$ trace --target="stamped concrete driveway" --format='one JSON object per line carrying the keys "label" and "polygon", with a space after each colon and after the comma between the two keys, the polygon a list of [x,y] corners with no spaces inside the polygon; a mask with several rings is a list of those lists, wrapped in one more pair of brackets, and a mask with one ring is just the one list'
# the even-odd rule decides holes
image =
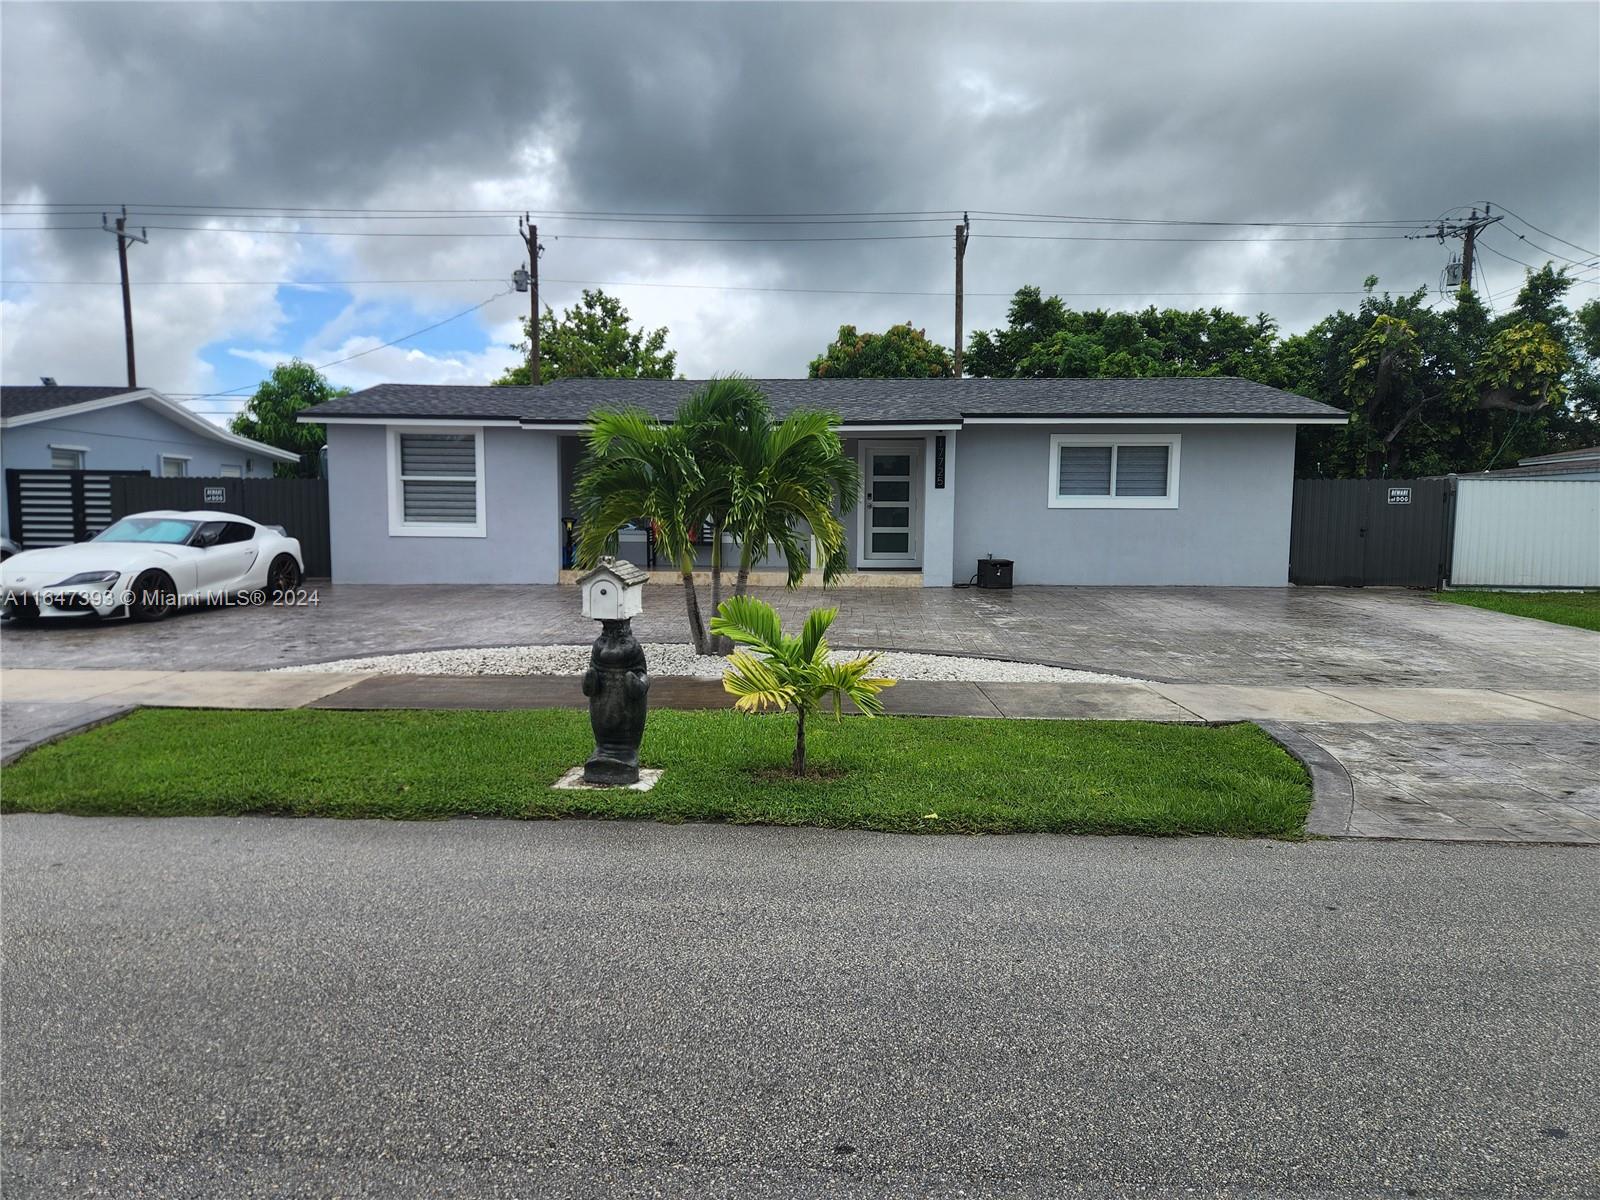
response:
{"label": "stamped concrete driveway", "polygon": [[[1024,588],[1009,592],[926,589],[763,592],[791,621],[818,602],[840,606],[834,642],[842,647],[914,649],[1044,661],[1155,680],[1168,698],[1209,719],[1278,720],[1319,744],[1349,772],[1341,819],[1321,832],[1380,837],[1600,842],[1600,634],[1441,602],[1419,592],[1330,589]],[[44,626],[0,632],[0,665],[11,668],[261,669],[423,649],[588,641],[594,630],[579,612],[575,590],[550,587],[393,587],[322,585],[315,606],[277,609],[219,608],[188,612],[161,625]],[[681,641],[684,624],[678,592],[660,588],[636,624],[643,641]],[[0,705],[0,745],[48,734],[64,718],[60,709],[26,710],[11,702]]]}
{"label": "stamped concrete driveway", "polygon": [[[790,619],[823,602],[841,609],[831,638],[838,646],[921,650],[1043,661],[1156,680],[1257,685],[1352,685],[1574,689],[1600,687],[1600,635],[1439,602],[1422,593],[1389,590],[1174,588],[1022,588],[1007,592],[955,589],[856,589],[759,592]],[[588,642],[594,625],[581,616],[576,589],[551,587],[403,587],[323,584],[315,606],[300,608],[218,608],[189,611],[161,625],[39,626],[0,632],[0,664],[17,667],[256,669],[446,647]],[[643,641],[686,641],[681,597],[674,589],[653,590],[635,627]]]}

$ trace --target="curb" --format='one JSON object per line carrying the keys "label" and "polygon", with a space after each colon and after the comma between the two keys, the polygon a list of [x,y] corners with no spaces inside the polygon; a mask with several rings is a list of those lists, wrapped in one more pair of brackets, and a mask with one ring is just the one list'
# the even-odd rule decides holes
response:
{"label": "curb", "polygon": [[9,765],[21,757],[37,749],[77,734],[123,718],[140,706],[135,704],[127,704],[107,713],[99,713],[63,727],[54,729],[42,738],[4,754],[0,759],[0,766]]}
{"label": "curb", "polygon": [[1327,750],[1302,732],[1276,721],[1255,721],[1256,725],[1268,734],[1307,770],[1312,780],[1312,805],[1306,821],[1306,834],[1316,837],[1342,837],[1348,833],[1353,815],[1354,784],[1344,766]]}

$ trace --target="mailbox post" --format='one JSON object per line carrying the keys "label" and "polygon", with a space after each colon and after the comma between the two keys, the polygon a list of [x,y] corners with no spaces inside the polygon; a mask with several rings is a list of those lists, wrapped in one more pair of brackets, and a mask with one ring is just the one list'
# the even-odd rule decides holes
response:
{"label": "mailbox post", "polygon": [[626,561],[603,556],[594,568],[579,577],[584,615],[601,623],[601,632],[593,644],[591,662],[583,677],[583,693],[589,698],[591,722],[597,748],[584,766],[582,780],[590,785],[629,786],[640,782],[639,750],[646,718],[649,678],[645,656],[631,629],[631,617],[642,611],[642,587],[649,579],[648,573]]}

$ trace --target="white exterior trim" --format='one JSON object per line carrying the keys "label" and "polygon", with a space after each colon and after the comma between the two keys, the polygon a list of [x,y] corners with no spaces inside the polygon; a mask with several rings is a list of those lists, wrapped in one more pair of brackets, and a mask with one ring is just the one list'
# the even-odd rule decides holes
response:
{"label": "white exterior trim", "polygon": [[1,419],[0,428],[14,428],[87,413],[135,401],[208,438],[281,462],[298,463],[301,456],[233,433],[192,412],[180,404],[152,389],[137,389],[99,399]]}
{"label": "white exterior trim", "polygon": [[420,428],[419,423],[433,428],[452,427],[466,428],[507,427],[513,428],[524,427],[517,419],[487,419],[408,417],[404,418],[388,417],[338,417],[310,418],[303,415],[296,417],[297,424],[380,426],[401,425]]}
{"label": "white exterior trim", "polygon": [[[1072,435],[1058,434],[1050,437],[1049,463],[1047,483],[1047,507],[1059,509],[1175,509],[1179,507],[1179,470],[1181,455],[1181,434]],[[1158,497],[1119,496],[1115,494],[1115,451],[1113,455],[1113,469],[1110,483],[1111,495],[1074,495],[1064,496],[1059,494],[1059,451],[1062,446],[1114,446],[1120,445],[1165,445],[1169,447],[1166,495]]]}
{"label": "white exterior trim", "polygon": [[402,433],[461,433],[466,426],[463,422],[406,425],[388,424],[386,436],[387,454],[388,530],[390,537],[429,537],[482,538],[487,536],[485,499],[484,442],[485,436],[481,427],[473,426],[475,457],[475,504],[476,522],[472,524],[430,524],[408,523],[404,520],[399,440]]}
{"label": "white exterior trim", "polygon": [[1248,425],[1289,426],[1302,424],[1325,425],[1343,425],[1348,423],[1348,417],[1309,417],[1303,416],[1274,418],[1262,417],[1144,417],[1097,415],[1089,416],[967,417],[965,425],[1077,425],[1084,424],[1116,426],[1134,424],[1189,425],[1199,426]]}
{"label": "white exterior trim", "polygon": [[847,422],[842,423],[836,428],[840,434],[853,436],[885,434],[919,434],[958,431],[962,426],[959,422],[929,423],[880,424],[854,424]]}

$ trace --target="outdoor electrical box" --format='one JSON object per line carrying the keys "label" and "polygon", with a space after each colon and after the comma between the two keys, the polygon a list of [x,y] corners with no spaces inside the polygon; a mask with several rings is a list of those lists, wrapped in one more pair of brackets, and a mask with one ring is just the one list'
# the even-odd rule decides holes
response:
{"label": "outdoor electrical box", "polygon": [[593,620],[608,621],[630,619],[642,611],[642,587],[650,579],[646,571],[625,560],[602,557],[594,568],[579,577],[578,582],[581,589],[583,615]]}
{"label": "outdoor electrical box", "polygon": [[1011,589],[1013,585],[1013,560],[995,558],[991,556],[978,561],[977,586],[981,589]]}

